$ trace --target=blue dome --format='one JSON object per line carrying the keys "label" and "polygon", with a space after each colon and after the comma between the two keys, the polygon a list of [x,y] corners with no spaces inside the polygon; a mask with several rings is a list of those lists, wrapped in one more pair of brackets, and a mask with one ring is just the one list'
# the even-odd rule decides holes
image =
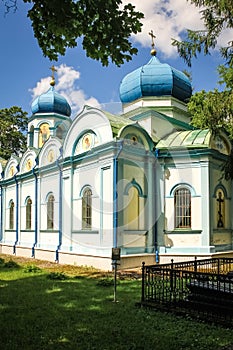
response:
{"label": "blue dome", "polygon": [[129,103],[143,97],[154,96],[172,96],[182,101],[185,101],[192,96],[192,90],[191,83],[187,76],[183,73],[173,68],[165,63],[161,63],[154,55],[147,64],[139,68],[125,76],[122,81],[120,87],[120,98],[122,103]]}
{"label": "blue dome", "polygon": [[31,106],[32,112],[33,114],[38,113],[52,113],[50,112],[61,114],[69,117],[71,114],[71,108],[69,104],[65,98],[55,91],[53,86],[51,86],[51,88],[45,93],[36,98],[33,102]]}

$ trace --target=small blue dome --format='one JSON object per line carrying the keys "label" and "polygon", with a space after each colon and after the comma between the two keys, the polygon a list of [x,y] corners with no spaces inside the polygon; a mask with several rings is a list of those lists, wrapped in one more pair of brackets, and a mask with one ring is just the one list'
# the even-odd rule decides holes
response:
{"label": "small blue dome", "polygon": [[154,55],[147,64],[139,68],[125,76],[122,81],[120,87],[120,98],[122,103],[129,103],[143,97],[154,96],[172,96],[182,101],[185,101],[192,96],[192,90],[191,83],[187,76],[183,73],[177,70],[165,63],[161,63]]}
{"label": "small blue dome", "polygon": [[53,86],[51,86],[49,90],[38,97],[33,101],[31,106],[32,112],[33,114],[38,113],[52,113],[50,112],[61,114],[69,117],[71,114],[71,108],[69,104],[65,98],[61,95],[55,91]]}

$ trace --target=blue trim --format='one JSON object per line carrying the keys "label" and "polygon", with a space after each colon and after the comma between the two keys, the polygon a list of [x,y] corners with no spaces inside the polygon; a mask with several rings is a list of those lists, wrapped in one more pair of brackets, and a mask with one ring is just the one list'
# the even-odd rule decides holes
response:
{"label": "blue trim", "polygon": [[0,186],[1,191],[0,195],[1,199],[0,197],[0,241],[2,241],[3,235],[3,187],[1,184]]}
{"label": "blue trim", "polygon": [[91,185],[87,184],[85,184],[81,189],[79,193],[79,198],[82,198],[83,196],[84,191],[88,188],[89,189],[90,189],[92,194],[93,194],[92,187]]}
{"label": "blue trim", "polygon": [[[157,239],[158,241],[158,220],[156,220],[153,227],[154,248],[155,256],[155,262],[158,263],[159,263],[159,257],[158,244]],[[157,178],[158,174],[157,173],[159,172],[155,171],[153,171],[154,177],[154,184],[158,183],[157,182]],[[157,149],[155,149],[153,155],[154,153],[154,155],[156,159],[156,163],[158,160],[159,153]],[[156,217],[157,214],[157,202],[155,199],[155,206],[154,211]],[[157,186],[153,186],[153,189],[152,189],[155,195],[156,192],[155,187]],[[155,162],[155,170],[156,170],[157,167],[156,166],[157,165]],[[165,200],[164,201],[165,203]],[[152,206],[153,208],[153,205]]]}
{"label": "blue trim", "polygon": [[102,167],[101,169],[100,186],[100,243],[102,246],[103,242],[103,173],[104,169]]}
{"label": "blue trim", "polygon": [[[13,248],[13,254],[16,254],[16,246],[18,242],[19,236],[19,186],[18,182],[17,177],[18,176],[14,175],[14,178],[16,186],[16,235],[15,242]],[[18,165],[17,168],[18,170]]]}
{"label": "blue trim", "polygon": [[118,173],[118,158],[122,150],[123,146],[123,141],[120,141],[119,144],[120,148],[117,153],[113,160],[113,247],[116,248],[117,248],[117,238],[118,218],[118,205],[117,201],[118,201],[117,195],[117,191]]}
{"label": "blue trim", "polygon": [[145,197],[147,196],[143,195],[143,192],[141,187],[136,181],[134,177],[131,182],[127,184],[124,191],[124,195],[128,195],[129,193],[129,191],[131,187],[135,187],[138,191],[139,195],[139,197]]}
{"label": "blue trim", "polygon": [[166,198],[172,197],[173,199],[175,191],[181,188],[185,188],[189,190],[191,194],[192,197],[197,197],[198,195],[196,193],[195,189],[190,184],[182,182],[183,183],[179,183],[173,186],[171,190],[170,189],[169,197],[167,196]]}
{"label": "blue trim", "polygon": [[36,258],[35,257],[35,248],[37,244],[38,240],[38,178],[36,173],[35,168],[38,164],[39,160],[37,157],[35,160],[36,163],[33,169],[32,169],[34,177],[35,177],[35,232],[34,241],[32,249],[32,257]]}
{"label": "blue trim", "polygon": [[[76,149],[78,143],[83,136],[88,133],[93,134],[97,139],[97,134],[91,129],[87,129],[83,131],[79,134],[77,139],[76,140],[76,141],[73,146],[72,151],[72,156],[75,156],[75,149]],[[89,148],[89,150],[81,152],[80,154],[85,153],[91,150]],[[77,156],[79,156],[79,154],[76,155]]]}
{"label": "blue trim", "polygon": [[61,247],[62,243],[62,211],[63,207],[62,198],[62,169],[60,164],[59,161],[62,158],[63,152],[62,146],[60,149],[60,155],[57,160],[56,163],[59,169],[59,227],[58,231],[59,237],[59,242],[56,250],[56,254],[55,261],[58,262],[59,262],[59,251]]}

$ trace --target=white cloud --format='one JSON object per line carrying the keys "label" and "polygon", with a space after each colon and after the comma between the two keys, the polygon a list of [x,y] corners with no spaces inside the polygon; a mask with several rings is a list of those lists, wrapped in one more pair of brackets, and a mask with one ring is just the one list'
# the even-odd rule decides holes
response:
{"label": "white cloud", "polygon": [[48,90],[50,86],[51,77],[45,77],[47,78],[43,78],[38,82],[37,83],[35,88],[28,90],[30,91],[32,95],[32,99],[34,100],[35,98]]}
{"label": "white cloud", "polygon": [[[144,47],[151,46],[151,39],[148,34],[152,29],[156,36],[155,43],[156,49],[166,57],[178,56],[177,51],[171,44],[171,37],[180,40],[182,35],[186,29],[196,30],[200,29],[204,29],[204,27],[200,12],[201,8],[197,8],[195,5],[190,3],[190,1],[182,0],[157,0],[153,1],[145,0],[146,1],[138,0],[132,0],[130,1],[136,8],[136,10],[143,12],[145,17],[142,21],[143,23],[142,32],[133,36],[133,40],[139,43]],[[219,40],[219,44],[227,43],[228,41],[232,40],[232,30],[230,31],[224,31]],[[128,0],[123,0],[123,5],[129,2]]]}
{"label": "white cloud", "polygon": [[[55,76],[56,84],[56,91],[65,97],[69,103],[71,107],[73,116],[77,114],[83,107],[84,105],[88,105],[99,108],[100,104],[96,98],[86,96],[85,92],[77,86],[77,82],[80,77],[80,72],[76,70],[72,67],[62,64],[59,66],[55,67],[57,71]],[[50,87],[51,77],[47,77],[40,80],[33,89],[30,90],[33,100],[41,94],[46,92]]]}

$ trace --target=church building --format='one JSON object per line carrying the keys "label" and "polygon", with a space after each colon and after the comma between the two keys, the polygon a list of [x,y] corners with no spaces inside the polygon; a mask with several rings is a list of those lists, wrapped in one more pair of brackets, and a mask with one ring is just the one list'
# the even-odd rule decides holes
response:
{"label": "church building", "polygon": [[31,107],[32,113],[28,121],[27,151],[19,158],[12,155],[7,163],[1,164],[0,193],[0,249],[1,253],[78,265],[87,265],[106,270],[112,270],[112,248],[120,248],[120,269],[140,266],[143,261],[150,264],[191,259],[218,256],[233,256],[233,218],[232,182],[224,180],[222,167],[231,150],[231,144],[225,134],[215,136],[208,130],[199,130],[190,125],[190,117],[187,111],[187,103],[192,93],[191,83],[185,74],[166,64],[159,61],[153,48],[149,62],[125,76],[120,85],[120,97],[122,104],[122,115],[116,115],[87,105],[75,118],[71,119],[71,108],[67,100],[56,91],[54,74],[49,89],[34,100]]}

